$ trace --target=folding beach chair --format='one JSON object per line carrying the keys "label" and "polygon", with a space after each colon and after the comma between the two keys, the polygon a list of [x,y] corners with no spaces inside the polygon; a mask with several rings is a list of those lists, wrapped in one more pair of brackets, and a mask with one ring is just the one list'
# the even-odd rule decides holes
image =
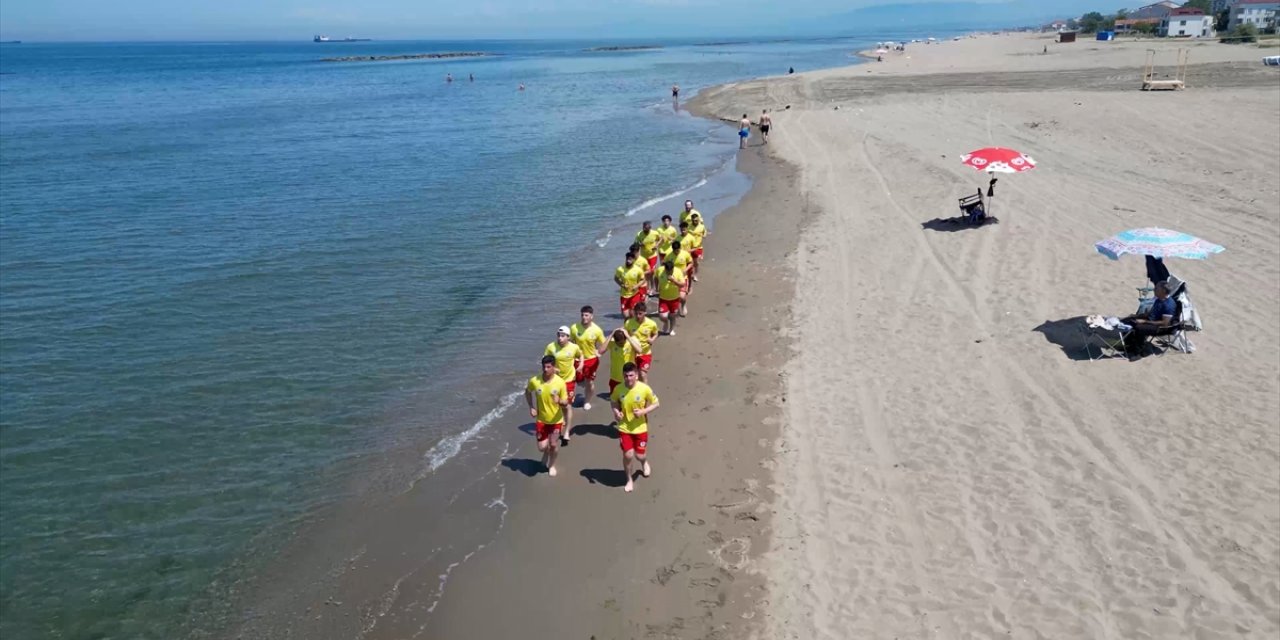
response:
{"label": "folding beach chair", "polygon": [[1188,296],[1186,283],[1171,275],[1167,282],[1172,292],[1170,296],[1175,302],[1175,322],[1155,335],[1152,340],[1166,348],[1172,348],[1184,353],[1193,353],[1196,348],[1187,333],[1202,330],[1202,322],[1198,312]]}
{"label": "folding beach chair", "polygon": [[[1114,324],[1113,320],[1094,315],[1087,317],[1080,328],[1086,353],[1091,361],[1106,358],[1126,356],[1125,340],[1131,331],[1122,325]],[[1097,355],[1093,355],[1096,349]]]}
{"label": "folding beach chair", "polygon": [[962,197],[958,199],[961,213],[961,220],[970,224],[980,225],[985,222],[986,216],[981,189],[978,189],[976,194]]}

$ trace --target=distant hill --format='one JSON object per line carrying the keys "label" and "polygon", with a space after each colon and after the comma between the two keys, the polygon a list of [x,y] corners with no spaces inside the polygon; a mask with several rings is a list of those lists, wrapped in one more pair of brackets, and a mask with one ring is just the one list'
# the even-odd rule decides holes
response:
{"label": "distant hill", "polygon": [[[1033,0],[1012,0],[1008,2],[930,2],[875,5],[827,16],[814,22],[829,31],[834,27],[844,31],[863,31],[867,29],[886,28],[905,31],[949,28],[954,29],[993,29],[1043,24],[1053,19],[1069,17],[1045,10],[1044,3]],[[1090,8],[1084,8],[1070,13],[1077,15]],[[1079,5],[1092,4],[1083,2]]]}

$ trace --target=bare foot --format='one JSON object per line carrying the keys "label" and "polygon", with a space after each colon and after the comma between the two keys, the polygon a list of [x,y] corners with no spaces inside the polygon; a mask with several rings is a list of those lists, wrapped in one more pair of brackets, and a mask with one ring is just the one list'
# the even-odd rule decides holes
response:
{"label": "bare foot", "polygon": [[632,480],[628,479],[627,483],[624,487],[624,491],[629,493],[634,491],[634,484]]}
{"label": "bare foot", "polygon": [[643,477],[651,477],[651,466],[647,460],[643,464],[642,471]]}
{"label": "bare foot", "polygon": [[548,468],[548,474],[550,477],[554,477],[557,475],[557,471],[555,467],[553,466],[552,466]]}

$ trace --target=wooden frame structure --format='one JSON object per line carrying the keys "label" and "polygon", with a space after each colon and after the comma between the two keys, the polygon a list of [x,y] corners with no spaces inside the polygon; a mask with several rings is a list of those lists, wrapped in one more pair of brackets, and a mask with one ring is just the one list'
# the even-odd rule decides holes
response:
{"label": "wooden frame structure", "polygon": [[1189,55],[1187,49],[1179,48],[1177,54],[1177,62],[1172,79],[1156,79],[1154,66],[1156,51],[1152,49],[1147,49],[1146,61],[1143,72],[1143,81],[1141,90],[1145,91],[1158,90],[1181,90],[1185,88],[1186,71]]}

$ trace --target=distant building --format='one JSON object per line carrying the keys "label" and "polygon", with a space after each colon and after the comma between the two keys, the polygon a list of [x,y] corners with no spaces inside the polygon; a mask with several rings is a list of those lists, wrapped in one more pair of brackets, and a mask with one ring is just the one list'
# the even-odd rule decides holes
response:
{"label": "distant building", "polygon": [[1068,27],[1068,21],[1064,20],[1056,20],[1043,26],[1041,30],[1045,32],[1058,32],[1066,30]]}
{"label": "distant building", "polygon": [[1274,29],[1277,21],[1277,15],[1280,11],[1280,2],[1261,0],[1238,0],[1231,8],[1227,27],[1231,30],[1243,24],[1251,24],[1260,31]]}
{"label": "distant building", "polygon": [[1211,5],[1211,13],[1216,16],[1222,12],[1228,10],[1238,2],[1238,0],[1212,0]]}
{"label": "distant building", "polygon": [[1180,8],[1180,4],[1166,0],[1141,7],[1131,12],[1126,16],[1130,19],[1138,19],[1153,18],[1162,19],[1168,16],[1176,9]]}
{"label": "distant building", "polygon": [[1173,10],[1169,15],[1161,19],[1157,34],[1162,37],[1212,37],[1214,33],[1214,22],[1212,16],[1206,15],[1202,10],[1193,8],[1179,8]]}
{"label": "distant building", "polygon": [[1139,30],[1137,25],[1148,24],[1157,27],[1161,22],[1161,18],[1142,18],[1136,19],[1127,18],[1123,19],[1116,19],[1114,29],[1116,33],[1131,33]]}

